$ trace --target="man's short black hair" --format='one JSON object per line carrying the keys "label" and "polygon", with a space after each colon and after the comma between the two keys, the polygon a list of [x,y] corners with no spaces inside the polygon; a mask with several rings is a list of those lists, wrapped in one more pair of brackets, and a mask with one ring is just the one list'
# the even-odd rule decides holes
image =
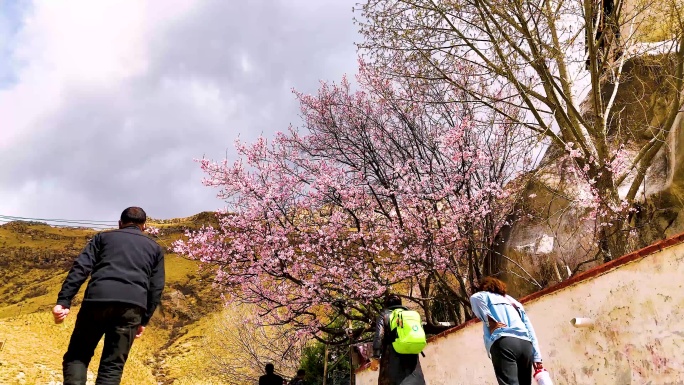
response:
{"label": "man's short black hair", "polygon": [[385,307],[402,305],[402,301],[400,297],[398,295],[394,294],[390,294],[385,298],[384,305]]}
{"label": "man's short black hair", "polygon": [[267,374],[271,374],[274,373],[274,365],[271,363],[269,363],[265,365],[265,370]]}
{"label": "man's short black hair", "polygon": [[120,220],[123,224],[130,224],[141,225],[145,223],[147,218],[145,212],[142,208],[138,207],[128,207],[122,212]]}
{"label": "man's short black hair", "polygon": [[299,369],[297,372],[297,376],[304,376],[306,372],[305,371],[304,369]]}

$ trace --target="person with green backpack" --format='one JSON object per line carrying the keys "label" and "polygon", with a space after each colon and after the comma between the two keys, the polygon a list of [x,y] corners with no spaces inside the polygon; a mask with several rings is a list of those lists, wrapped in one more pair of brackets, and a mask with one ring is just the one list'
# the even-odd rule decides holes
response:
{"label": "person with green backpack", "polygon": [[375,334],[373,345],[373,361],[371,361],[371,369],[376,370],[380,369],[378,380],[378,385],[426,385],[418,356],[426,345],[426,338],[419,313],[410,310],[402,305],[401,298],[393,293],[385,298],[384,307],[376,321]]}

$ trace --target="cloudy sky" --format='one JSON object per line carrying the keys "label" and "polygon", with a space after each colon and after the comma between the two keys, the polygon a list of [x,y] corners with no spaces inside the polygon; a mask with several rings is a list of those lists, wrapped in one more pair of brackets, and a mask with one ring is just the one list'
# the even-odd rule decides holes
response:
{"label": "cloudy sky", "polygon": [[355,72],[357,31],[352,21],[354,0],[259,0],[239,1],[217,0],[0,0],[0,214],[29,217],[107,220],[116,219],[123,208],[132,204],[144,207],[153,218],[172,218],[218,208],[224,204],[214,196],[216,191],[201,185],[202,172],[193,158],[234,158],[233,142],[238,137],[249,142],[261,134],[268,136],[298,122],[298,108],[290,89],[315,92],[320,79],[337,80]]}

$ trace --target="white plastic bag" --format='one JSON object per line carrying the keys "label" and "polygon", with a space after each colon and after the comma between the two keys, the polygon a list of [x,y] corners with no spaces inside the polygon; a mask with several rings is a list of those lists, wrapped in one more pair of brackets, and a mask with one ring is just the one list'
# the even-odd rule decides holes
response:
{"label": "white plastic bag", "polygon": [[545,369],[536,370],[533,377],[538,385],[553,385],[553,383],[549,374],[547,370]]}

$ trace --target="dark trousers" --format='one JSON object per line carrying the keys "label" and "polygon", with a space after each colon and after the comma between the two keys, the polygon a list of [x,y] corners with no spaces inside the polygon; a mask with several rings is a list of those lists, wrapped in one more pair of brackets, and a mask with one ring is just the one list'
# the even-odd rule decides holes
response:
{"label": "dark trousers", "polygon": [[137,306],[119,303],[107,303],[85,302],[80,309],[67,351],[63,359],[63,365],[64,385],[86,385],[87,369],[96,347],[103,335],[105,339],[96,382],[97,385],[116,385],[120,384],[124,366],[142,318],[143,309]]}
{"label": "dark trousers", "polygon": [[492,361],[497,379],[499,385],[531,385],[532,381],[533,353],[532,343],[525,340],[513,337],[501,337],[491,346],[490,351]]}
{"label": "dark trousers", "polygon": [[385,343],[380,363],[380,369],[378,379],[378,385],[425,385],[425,381],[419,359],[419,355],[407,354],[400,354],[395,351],[391,343]]}

